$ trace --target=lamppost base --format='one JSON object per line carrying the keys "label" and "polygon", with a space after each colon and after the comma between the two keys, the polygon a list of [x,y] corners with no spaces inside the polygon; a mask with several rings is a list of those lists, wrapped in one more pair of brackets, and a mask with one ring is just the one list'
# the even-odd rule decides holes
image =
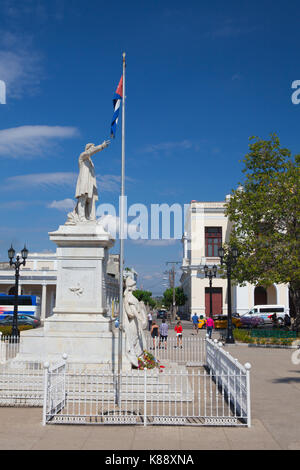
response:
{"label": "lamppost base", "polygon": [[11,336],[16,337],[20,337],[20,333],[18,329],[12,329],[12,331]]}
{"label": "lamppost base", "polygon": [[235,340],[231,338],[229,338],[225,340],[225,343],[228,344],[235,344]]}
{"label": "lamppost base", "polygon": [[232,333],[230,334],[231,333],[227,334],[225,341],[226,344],[235,344],[235,341]]}

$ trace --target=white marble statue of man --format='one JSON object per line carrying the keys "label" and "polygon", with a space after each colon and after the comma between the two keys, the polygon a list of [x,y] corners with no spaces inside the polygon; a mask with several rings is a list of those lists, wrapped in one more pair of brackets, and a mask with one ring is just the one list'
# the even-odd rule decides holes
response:
{"label": "white marble statue of man", "polygon": [[85,151],[80,154],[78,164],[79,162],[79,173],[76,187],[75,196],[77,199],[77,203],[75,208],[72,212],[68,214],[67,224],[75,224],[79,222],[94,221],[96,220],[96,216],[95,203],[98,199],[98,195],[94,165],[92,161],[91,156],[107,147],[111,141],[108,140],[97,146],[91,143],[90,143],[85,146]]}
{"label": "white marble statue of man", "polygon": [[128,359],[133,366],[138,367],[138,359],[143,353],[143,336],[141,332],[141,326],[139,321],[140,313],[140,307],[138,299],[133,295],[133,291],[135,288],[136,284],[134,280],[130,278],[126,278],[126,288],[124,294],[124,320],[125,340],[126,354]]}

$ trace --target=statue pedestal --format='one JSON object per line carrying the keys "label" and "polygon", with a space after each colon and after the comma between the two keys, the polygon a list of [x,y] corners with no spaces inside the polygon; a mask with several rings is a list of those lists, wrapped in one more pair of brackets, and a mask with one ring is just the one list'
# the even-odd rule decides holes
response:
{"label": "statue pedestal", "polygon": [[[118,337],[119,331],[114,328],[112,320],[107,314],[106,297],[106,266],[108,255],[108,249],[113,246],[114,241],[108,232],[95,222],[88,222],[81,224],[60,226],[57,231],[49,233],[50,238],[57,246],[57,274],[56,305],[53,311],[53,315],[45,320],[43,328],[21,332],[20,352],[16,360],[40,360],[52,362],[61,359],[63,353],[67,354],[69,363],[83,364],[87,367],[116,368],[118,356]],[[130,368],[129,362],[123,357],[123,371]]]}

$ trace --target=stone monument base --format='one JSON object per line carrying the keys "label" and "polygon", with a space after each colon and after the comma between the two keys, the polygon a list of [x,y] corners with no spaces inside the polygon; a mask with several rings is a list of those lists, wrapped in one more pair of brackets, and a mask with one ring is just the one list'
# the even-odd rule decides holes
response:
{"label": "stone monument base", "polygon": [[[117,369],[118,351],[118,337],[119,331],[114,328],[113,321],[107,316],[106,293],[106,267],[108,256],[108,250],[114,245],[114,238],[94,221],[75,225],[61,225],[58,230],[49,234],[50,238],[57,246],[57,272],[56,305],[53,311],[53,315],[45,320],[43,328],[21,332],[20,351],[16,360],[53,362],[61,359],[63,354],[68,354],[68,363],[74,363],[93,368],[102,368]],[[130,370],[131,366],[123,353],[122,371]]]}
{"label": "stone monument base", "polygon": [[[89,320],[86,314],[82,315],[69,315],[55,314],[51,317],[46,319],[44,327],[21,332],[19,352],[14,361],[47,362],[53,363],[61,360],[63,354],[68,354],[67,362],[83,369],[103,369],[116,372],[118,368],[118,345],[119,331],[114,328],[112,320],[103,318],[102,314],[98,316],[91,315]],[[131,370],[131,365],[123,353],[122,364],[122,372]],[[125,347],[123,339],[123,352]]]}

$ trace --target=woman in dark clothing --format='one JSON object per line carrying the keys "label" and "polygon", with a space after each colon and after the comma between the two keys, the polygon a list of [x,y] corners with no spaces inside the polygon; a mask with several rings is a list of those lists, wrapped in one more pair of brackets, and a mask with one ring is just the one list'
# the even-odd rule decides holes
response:
{"label": "woman in dark clothing", "polygon": [[153,322],[150,334],[153,339],[153,349],[155,349],[156,345],[156,338],[158,337],[159,333],[159,328],[158,324],[154,321]]}

